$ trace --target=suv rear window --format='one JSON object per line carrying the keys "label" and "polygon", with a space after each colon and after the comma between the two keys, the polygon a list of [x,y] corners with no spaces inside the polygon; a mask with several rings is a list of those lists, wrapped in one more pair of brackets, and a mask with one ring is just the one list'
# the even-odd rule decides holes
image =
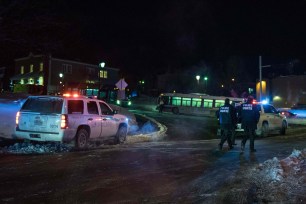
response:
{"label": "suv rear window", "polygon": [[35,98],[28,98],[21,108],[21,111],[35,112],[44,113],[53,113],[60,114],[62,109],[63,99],[58,98],[42,97],[39,97]]}

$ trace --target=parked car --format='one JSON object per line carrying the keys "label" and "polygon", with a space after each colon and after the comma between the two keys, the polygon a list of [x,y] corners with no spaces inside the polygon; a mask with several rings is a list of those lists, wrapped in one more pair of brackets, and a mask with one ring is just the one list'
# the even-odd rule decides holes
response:
{"label": "parked car", "polygon": [[[279,131],[280,134],[285,135],[288,124],[286,117],[274,107],[272,105],[266,104],[257,104],[257,107],[260,112],[260,117],[259,121],[257,125],[256,135],[263,136],[268,136],[270,132],[275,131]],[[236,131],[239,132],[244,131],[241,127],[241,123],[239,123],[238,122]]]}
{"label": "parked car", "polygon": [[29,96],[22,106],[16,117],[16,127],[15,134],[17,138],[36,141],[47,141],[70,142],[74,141],[77,148],[82,149],[86,148],[89,140],[102,140],[110,138],[113,138],[116,143],[122,143],[126,140],[126,136],[129,128],[128,119],[126,116],[119,114],[109,106],[106,102],[99,100],[76,95],[73,96],[69,95],[57,96]]}
{"label": "parked car", "polygon": [[119,100],[121,99],[116,100],[116,105],[124,107],[130,107],[132,104],[131,100],[127,98],[125,99],[123,99]]}

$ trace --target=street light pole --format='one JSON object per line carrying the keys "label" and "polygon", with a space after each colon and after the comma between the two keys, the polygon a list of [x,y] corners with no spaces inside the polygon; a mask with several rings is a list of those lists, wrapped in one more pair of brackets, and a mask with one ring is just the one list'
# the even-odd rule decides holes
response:
{"label": "street light pole", "polygon": [[262,68],[265,67],[271,67],[271,65],[268,65],[262,66],[262,58],[263,57],[259,56],[259,77],[260,89],[260,93],[259,98],[261,102],[262,98]]}
{"label": "street light pole", "polygon": [[105,62],[101,62],[100,64],[99,62],[98,71],[98,78],[99,76],[98,80],[99,78],[98,87],[98,98],[97,96],[98,100],[100,98],[100,94],[101,82],[101,68],[104,68],[105,66]]}

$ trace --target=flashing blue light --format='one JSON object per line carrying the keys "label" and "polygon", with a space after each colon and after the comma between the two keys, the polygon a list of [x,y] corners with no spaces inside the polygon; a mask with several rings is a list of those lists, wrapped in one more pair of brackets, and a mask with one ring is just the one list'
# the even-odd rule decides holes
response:
{"label": "flashing blue light", "polygon": [[268,100],[264,100],[263,99],[262,104],[268,104]]}

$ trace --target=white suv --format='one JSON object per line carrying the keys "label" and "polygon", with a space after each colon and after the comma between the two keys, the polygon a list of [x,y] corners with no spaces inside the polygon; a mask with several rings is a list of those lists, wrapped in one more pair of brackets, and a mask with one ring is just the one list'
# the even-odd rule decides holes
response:
{"label": "white suv", "polygon": [[[264,136],[268,136],[268,134],[272,131],[279,131],[280,134],[285,135],[288,125],[286,117],[283,115],[278,111],[271,105],[267,104],[257,104],[257,108],[259,109],[260,113],[260,117],[259,121],[257,125],[256,135]],[[238,123],[236,131],[241,132],[239,131],[243,131],[243,129],[241,129],[241,123]]]}
{"label": "white suv", "polygon": [[86,148],[89,140],[102,140],[113,136],[116,143],[122,143],[125,141],[129,126],[127,117],[116,112],[118,111],[113,111],[109,105],[103,101],[75,95],[73,96],[68,95],[66,96],[29,96],[16,116],[16,125],[15,136],[18,138],[37,141],[49,141],[68,142],[75,141],[75,146],[80,149]]}

